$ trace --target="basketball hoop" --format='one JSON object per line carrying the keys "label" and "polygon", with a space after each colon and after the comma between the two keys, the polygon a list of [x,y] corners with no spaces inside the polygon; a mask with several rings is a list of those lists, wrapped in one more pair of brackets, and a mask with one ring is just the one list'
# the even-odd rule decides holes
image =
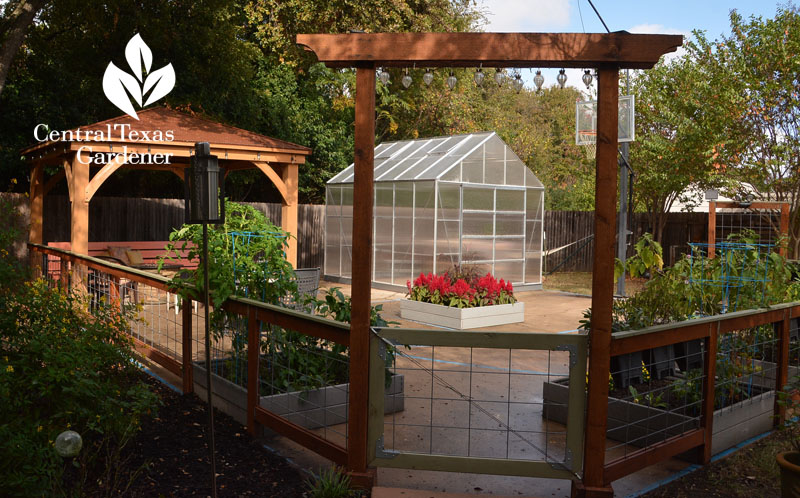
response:
{"label": "basketball hoop", "polygon": [[577,145],[585,146],[584,148],[587,158],[591,160],[594,160],[596,156],[596,130],[579,130],[577,133]]}

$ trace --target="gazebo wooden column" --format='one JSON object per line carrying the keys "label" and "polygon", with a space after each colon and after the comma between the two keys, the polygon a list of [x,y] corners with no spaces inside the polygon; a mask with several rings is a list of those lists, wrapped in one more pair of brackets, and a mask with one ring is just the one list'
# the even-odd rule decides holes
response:
{"label": "gazebo wooden column", "polygon": [[283,164],[281,174],[281,179],[285,188],[286,195],[282,198],[281,217],[281,228],[295,237],[289,239],[289,244],[286,251],[287,255],[287,260],[291,263],[293,267],[297,268],[298,228],[298,172],[299,168],[298,164]]}
{"label": "gazebo wooden column", "polygon": [[89,202],[86,195],[89,182],[90,173],[88,164],[82,164],[77,160],[77,155],[73,155],[70,162],[71,180],[69,187],[71,191],[71,204],[70,233],[71,251],[81,254],[88,254],[89,207]]}

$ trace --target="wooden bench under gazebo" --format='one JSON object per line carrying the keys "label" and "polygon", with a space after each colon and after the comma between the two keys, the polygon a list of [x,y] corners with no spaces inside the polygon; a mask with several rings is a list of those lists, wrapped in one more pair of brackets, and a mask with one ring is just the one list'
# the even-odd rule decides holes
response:
{"label": "wooden bench under gazebo", "polygon": [[[138,113],[139,119],[124,115],[64,132],[49,132],[38,130],[42,142],[21,151],[31,165],[31,187],[30,194],[31,218],[29,242],[43,244],[43,216],[44,196],[66,177],[71,208],[70,250],[77,253],[89,255],[89,203],[103,183],[120,168],[162,171],[170,171],[183,178],[196,142],[210,142],[211,154],[218,155],[220,165],[228,173],[257,168],[274,184],[281,197],[281,228],[292,234],[297,234],[298,192],[298,168],[312,152],[309,148],[162,107],[154,107]],[[286,259],[297,267],[297,240],[290,237]],[[59,172],[45,179],[45,166],[57,166]]]}

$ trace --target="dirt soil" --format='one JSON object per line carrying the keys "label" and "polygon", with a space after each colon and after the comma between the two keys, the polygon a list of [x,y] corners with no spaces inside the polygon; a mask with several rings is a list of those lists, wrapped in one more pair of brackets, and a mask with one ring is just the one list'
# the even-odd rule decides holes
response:
{"label": "dirt soil", "polygon": [[[135,497],[161,497],[209,496],[210,474],[206,433],[208,415],[204,403],[195,395],[180,395],[149,375],[142,374],[143,381],[149,384],[165,404],[159,408],[157,417],[143,421],[142,430],[125,451],[131,456],[127,462],[131,469],[146,466],[133,484],[129,494]],[[307,488],[304,482],[307,476],[281,458],[267,450],[245,431],[244,427],[225,414],[215,410],[215,435],[218,496],[302,497]]]}
{"label": "dirt soil", "polygon": [[781,497],[779,470],[776,461],[776,454],[791,448],[789,431],[777,431],[772,434],[750,445],[651,492],[642,496],[646,498],[745,498]]}

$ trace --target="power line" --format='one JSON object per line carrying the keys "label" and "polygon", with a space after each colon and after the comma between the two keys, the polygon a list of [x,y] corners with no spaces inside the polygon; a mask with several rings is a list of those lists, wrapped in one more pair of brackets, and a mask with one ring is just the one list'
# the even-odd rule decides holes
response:
{"label": "power line", "polygon": [[579,0],[578,0],[577,5],[578,5],[579,13],[580,18],[582,26],[582,30],[584,33],[586,32],[582,15],[582,11],[580,5],[581,1]]}
{"label": "power line", "polygon": [[602,17],[593,3],[592,0],[588,0],[588,2],[593,9],[608,33],[610,33],[610,31],[608,27]]}

